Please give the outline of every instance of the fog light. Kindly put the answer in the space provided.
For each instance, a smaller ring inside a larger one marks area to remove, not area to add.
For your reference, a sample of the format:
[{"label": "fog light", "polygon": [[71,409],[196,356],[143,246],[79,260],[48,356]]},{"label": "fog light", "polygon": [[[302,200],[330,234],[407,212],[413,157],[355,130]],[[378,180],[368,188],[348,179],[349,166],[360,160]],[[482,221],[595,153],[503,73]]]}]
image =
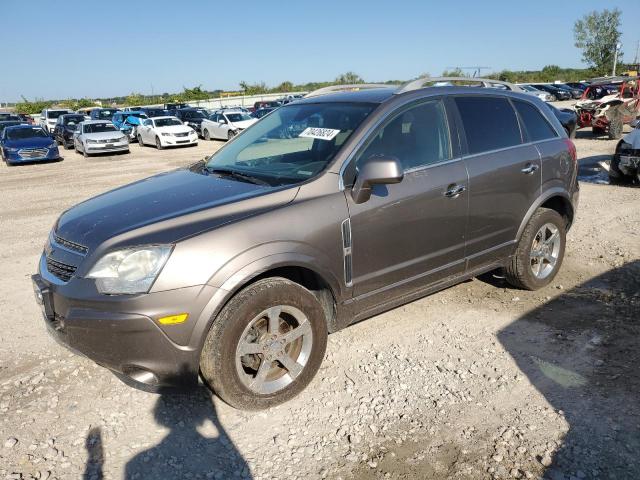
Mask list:
[{"label": "fog light", "polygon": [[159,319],[158,320],[159,323],[165,325],[170,325],[184,323],[188,317],[188,313],[181,313],[183,314],[179,314],[163,317]]}]

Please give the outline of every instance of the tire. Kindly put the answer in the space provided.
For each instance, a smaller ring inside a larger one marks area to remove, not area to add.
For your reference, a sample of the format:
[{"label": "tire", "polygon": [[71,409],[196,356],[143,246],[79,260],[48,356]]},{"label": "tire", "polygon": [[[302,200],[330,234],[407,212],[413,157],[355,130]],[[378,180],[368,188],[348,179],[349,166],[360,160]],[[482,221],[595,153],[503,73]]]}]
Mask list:
[{"label": "tire", "polygon": [[610,120],[608,131],[608,138],[613,140],[621,138],[623,133],[623,129],[624,125],[622,116],[617,108],[615,109]]},{"label": "tire", "polygon": [[137,140],[138,138],[138,143],[140,147],[144,147],[145,145],[142,140],[142,136],[140,135],[138,135]]},{"label": "tire", "polygon": [[86,147],[83,146],[83,150],[82,153],[84,158],[88,158],[89,156],[89,155],[86,150]]},{"label": "tire", "polygon": [[63,146],[65,150],[70,150],[72,147],[66,142],[65,143],[64,141]]},{"label": "tire", "polygon": [[208,130],[209,129],[204,129],[203,132],[203,136],[204,140],[209,141],[211,140],[210,134]]},{"label": "tire", "polygon": [[163,148],[162,144],[161,143],[160,138],[156,136],[155,143],[156,147],[158,150],[162,150]]},{"label": "tire", "polygon": [[632,183],[633,179],[632,177],[626,175],[620,170],[619,165],[620,160],[618,154],[615,154],[612,158],[609,167],[608,177],[609,179],[609,183],[613,185],[622,185]]},{"label": "tire", "polygon": [[[505,268],[506,279],[513,287],[529,290],[537,290],[549,284],[555,277],[562,263],[566,244],[566,223],[563,217],[553,209],[539,208],[530,219],[525,228],[518,243],[515,253]],[[544,236],[548,239],[557,238],[557,246],[555,240],[550,248],[540,244],[538,241],[543,228],[545,229]],[[548,248],[549,257],[540,257],[535,254],[541,252],[546,248]],[[550,234],[553,233],[548,226],[554,227],[556,236]],[[556,258],[552,265],[546,258]],[[534,271],[540,264],[539,275]],[[532,254],[535,244],[537,252]]]},{"label": "tire", "polygon": [[[318,371],[325,353],[327,340],[327,326],[323,308],[318,300],[310,291],[298,284],[284,278],[274,277],[256,281],[234,296],[225,306],[214,321],[206,337],[200,359],[200,367],[203,379],[222,400],[236,408],[246,410],[256,410],[268,408],[284,402],[294,397],[306,387]],[[279,337],[286,336],[286,330],[305,332],[289,343],[265,340],[260,343],[259,337],[271,336],[267,312],[279,320]],[[252,335],[254,342],[244,343],[265,351],[237,356],[238,345]],[[292,380],[290,371],[276,358],[285,358],[300,369]],[[260,382],[257,378],[262,366],[270,379]],[[271,355],[271,360],[268,364],[263,360],[265,355]],[[306,363],[302,366],[298,361],[305,357]],[[303,323],[295,322],[297,318],[303,318]]]},{"label": "tire", "polygon": [[233,130],[228,130],[227,137],[227,141],[229,141],[231,140],[237,135],[236,132],[232,131]]}]

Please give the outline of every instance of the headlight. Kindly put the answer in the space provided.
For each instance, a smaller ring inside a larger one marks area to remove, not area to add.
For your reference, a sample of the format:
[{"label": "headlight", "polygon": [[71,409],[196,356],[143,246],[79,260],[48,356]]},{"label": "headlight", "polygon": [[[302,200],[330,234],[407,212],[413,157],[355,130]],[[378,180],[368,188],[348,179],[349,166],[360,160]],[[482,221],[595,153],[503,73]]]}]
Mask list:
[{"label": "headlight", "polygon": [[19,150],[19,148],[5,147],[5,150],[11,153],[17,153]]},{"label": "headlight", "polygon": [[162,136],[170,136],[173,134],[167,133],[161,133]]},{"label": "headlight", "polygon": [[46,148],[51,149],[57,148],[57,144],[55,142],[53,143]]},{"label": "headlight", "polygon": [[196,134],[197,132],[193,129],[192,128],[189,132],[189,134]]},{"label": "headlight", "polygon": [[149,289],[169,257],[172,250],[172,246],[148,246],[114,251],[103,256],[91,269],[86,278],[96,278],[96,284],[99,291],[106,294],[125,294],[146,293]]},{"label": "headlight", "polygon": [[86,142],[89,144],[96,144],[99,142],[96,140],[87,139]]}]

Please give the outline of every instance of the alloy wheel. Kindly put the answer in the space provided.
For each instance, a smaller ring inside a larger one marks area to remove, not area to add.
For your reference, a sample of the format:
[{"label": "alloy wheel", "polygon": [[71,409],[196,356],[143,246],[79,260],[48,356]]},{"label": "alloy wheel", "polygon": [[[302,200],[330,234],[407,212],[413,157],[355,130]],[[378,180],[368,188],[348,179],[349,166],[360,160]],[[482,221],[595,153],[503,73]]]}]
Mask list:
[{"label": "alloy wheel", "polygon": [[558,227],[551,223],[545,223],[538,231],[534,237],[530,252],[530,265],[533,275],[538,279],[543,279],[547,277],[553,272],[556,267],[560,253],[561,247],[561,238]]}]

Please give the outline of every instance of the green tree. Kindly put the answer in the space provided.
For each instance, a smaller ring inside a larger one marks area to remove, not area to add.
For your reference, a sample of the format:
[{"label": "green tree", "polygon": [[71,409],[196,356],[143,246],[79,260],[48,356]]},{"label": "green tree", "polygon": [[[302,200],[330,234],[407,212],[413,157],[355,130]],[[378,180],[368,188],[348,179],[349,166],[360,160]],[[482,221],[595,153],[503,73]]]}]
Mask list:
[{"label": "green tree", "polygon": [[[574,23],[574,32],[575,46],[582,50],[582,58],[598,75],[605,75],[612,71],[616,46],[621,37],[620,26],[622,13],[618,8],[611,10],[606,9],[601,12],[594,11],[585,15]],[[622,59],[622,52],[618,52],[618,58]]]},{"label": "green tree", "polygon": [[335,79],[335,83],[341,85],[345,85],[365,83],[365,81],[360,76],[353,72],[350,71],[340,75]]},{"label": "green tree", "polygon": [[441,75],[443,77],[466,77],[469,75],[466,75],[463,71],[463,70],[458,67],[454,68],[456,69],[450,70],[444,70]]},{"label": "green tree", "polygon": [[131,106],[137,106],[145,104],[145,97],[141,94],[133,92],[125,98],[123,103],[126,105]]}]

